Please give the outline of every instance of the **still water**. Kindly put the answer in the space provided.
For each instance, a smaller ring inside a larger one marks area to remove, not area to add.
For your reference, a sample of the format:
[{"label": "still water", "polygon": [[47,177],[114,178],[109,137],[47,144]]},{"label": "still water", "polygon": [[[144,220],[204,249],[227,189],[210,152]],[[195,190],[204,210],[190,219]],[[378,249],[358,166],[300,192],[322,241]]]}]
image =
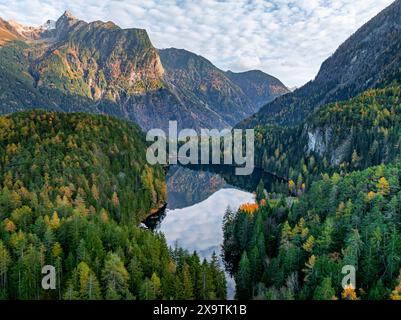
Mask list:
[{"label": "still water", "polygon": [[[272,177],[266,177],[257,172],[253,176],[249,176],[246,183],[242,180],[230,179],[231,175],[223,172],[218,173],[202,168],[196,170],[175,166],[170,168],[167,175],[168,203],[166,210],[160,215],[149,218],[145,223],[150,229],[163,232],[170,247],[178,246],[191,252],[196,251],[201,258],[210,259],[214,251],[220,257],[223,234],[222,230],[225,211],[229,207],[235,212],[241,204],[255,201],[254,194],[243,189],[255,190],[260,178],[271,183]],[[227,275],[228,293],[228,299],[234,299],[235,287],[234,280]],[[229,184],[226,180],[230,180]]]},{"label": "still water", "polygon": [[224,214],[227,207],[229,206],[236,211],[241,204],[249,202],[254,202],[254,195],[237,189],[229,188],[219,190],[205,200],[196,204],[180,209],[166,209],[166,216],[161,224],[159,229],[166,237],[168,244],[172,246],[176,244],[180,247],[197,252],[201,258],[210,258],[214,251],[220,256],[220,250],[223,238],[222,229],[222,223]]}]

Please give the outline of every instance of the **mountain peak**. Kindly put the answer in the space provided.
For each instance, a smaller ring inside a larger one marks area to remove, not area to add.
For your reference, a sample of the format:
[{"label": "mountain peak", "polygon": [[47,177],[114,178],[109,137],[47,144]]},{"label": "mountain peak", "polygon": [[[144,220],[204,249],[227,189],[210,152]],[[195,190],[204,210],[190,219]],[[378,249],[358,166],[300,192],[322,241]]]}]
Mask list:
[{"label": "mountain peak", "polygon": [[67,10],[66,10],[60,18],[56,21],[55,25],[56,33],[56,38],[60,39],[66,36],[74,25],[75,25],[80,21],[72,15],[71,11]]},{"label": "mountain peak", "polygon": [[67,9],[60,18],[66,18],[70,20],[76,20],[75,16],[73,15],[71,11]]},{"label": "mountain peak", "polygon": [[66,10],[59,18],[56,22],[56,26],[70,26],[76,22],[77,20],[69,10]]}]

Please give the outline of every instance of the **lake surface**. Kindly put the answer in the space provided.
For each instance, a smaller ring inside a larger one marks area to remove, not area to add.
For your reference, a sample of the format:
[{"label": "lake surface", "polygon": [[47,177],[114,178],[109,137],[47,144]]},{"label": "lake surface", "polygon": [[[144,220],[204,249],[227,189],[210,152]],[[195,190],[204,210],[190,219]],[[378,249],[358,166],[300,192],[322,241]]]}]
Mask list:
[{"label": "lake surface", "polygon": [[220,255],[220,248],[223,240],[222,227],[223,215],[229,205],[235,212],[240,205],[249,202],[254,202],[254,195],[250,193],[235,189],[230,188],[228,189],[221,189],[202,202],[180,209],[166,210],[166,216],[160,226],[159,230],[164,233],[169,245],[175,245],[176,243],[181,247],[195,252],[195,249],[201,258],[210,258],[214,251]]},{"label": "lake surface", "polygon": [[[248,191],[256,189],[256,185],[261,179],[266,180],[265,185],[270,185],[273,178],[269,176],[267,177],[257,172],[252,176],[239,179],[229,179],[230,175],[226,172],[216,173],[216,170],[205,170],[201,168],[194,170],[177,166],[171,166],[167,175],[168,203],[166,210],[159,215],[149,218],[145,224],[151,229],[162,232],[165,236],[169,246],[173,247],[177,245],[191,252],[196,251],[201,258],[210,259],[214,251],[220,257],[223,234],[222,230],[224,214],[228,206],[235,212],[241,204],[255,201],[255,195]],[[234,299],[235,287],[234,280],[227,275],[228,288],[228,299]]]}]

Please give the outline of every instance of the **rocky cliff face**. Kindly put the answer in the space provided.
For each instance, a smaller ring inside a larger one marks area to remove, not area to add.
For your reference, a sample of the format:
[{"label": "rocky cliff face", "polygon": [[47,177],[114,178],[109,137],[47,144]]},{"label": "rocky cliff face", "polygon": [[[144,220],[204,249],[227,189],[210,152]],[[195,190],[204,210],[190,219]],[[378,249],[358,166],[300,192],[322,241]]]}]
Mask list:
[{"label": "rocky cliff face", "polygon": [[10,41],[14,41],[19,39],[21,37],[20,36],[16,29],[8,22],[0,18],[0,46]]},{"label": "rocky cliff face", "polygon": [[38,107],[70,112],[80,111],[94,113],[105,113],[135,121],[144,129],[158,128],[167,129],[169,120],[177,120],[180,127],[187,126],[194,128],[199,128],[198,116],[182,103],[164,79],[164,70],[158,53],[152,44],[145,30],[137,29],[121,29],[113,23],[97,21],[89,23],[76,19],[70,12],[66,12],[55,22],[48,21],[44,26],[36,28],[22,26],[16,23],[9,23],[1,20],[0,29],[0,42],[8,44],[0,49],[0,68],[4,71],[0,76],[0,84],[5,93],[0,99],[1,113],[7,113],[29,108]]},{"label": "rocky cliff face", "polygon": [[294,92],[281,97],[266,105],[255,115],[242,122],[238,127],[253,127],[260,124],[273,123],[283,125],[292,125],[300,123],[317,108],[328,103],[346,100],[355,96],[368,89],[377,87],[386,82],[388,76],[398,73],[401,63],[401,0],[396,0],[395,2],[362,27],[345,42],[339,48],[333,55],[323,63],[319,72],[315,79]]},{"label": "rocky cliff face", "polygon": [[[227,128],[255,112],[259,106],[252,100],[254,91],[244,90],[221,71],[204,58],[183,50],[171,49],[158,52],[152,44],[145,29],[122,29],[113,23],[98,21],[88,23],[74,17],[70,12],[66,11],[56,22],[48,21],[41,27],[27,27],[14,22],[10,23],[0,19],[0,68],[3,72],[0,76],[0,85],[5,93],[0,97],[1,113],[7,113],[29,108],[39,107],[69,112],[80,111],[94,113],[105,113],[135,121],[145,130],[156,128],[167,130],[169,120],[177,120],[179,129],[192,128],[198,130],[202,128]],[[258,84],[259,88],[268,88]]]},{"label": "rocky cliff face", "polygon": [[328,123],[325,127],[318,127],[312,128],[307,125],[305,125],[302,135],[307,136],[307,146],[305,146],[306,156],[314,153],[318,155],[322,158],[326,157],[331,166],[339,166],[348,154],[352,153],[351,146],[351,142],[352,134],[349,135],[340,142],[336,142],[334,138],[333,129]]},{"label": "rocky cliff face", "polygon": [[145,30],[133,29],[124,30],[110,22],[99,22],[85,23],[74,18],[66,12],[56,23],[56,28],[45,35],[51,39],[57,39],[56,43],[49,48],[36,62],[32,67],[38,86],[45,86],[76,94],[97,101],[103,99],[108,99],[119,103],[124,97],[141,94],[159,89],[163,87],[162,79],[164,71],[156,50],[152,45]]}]

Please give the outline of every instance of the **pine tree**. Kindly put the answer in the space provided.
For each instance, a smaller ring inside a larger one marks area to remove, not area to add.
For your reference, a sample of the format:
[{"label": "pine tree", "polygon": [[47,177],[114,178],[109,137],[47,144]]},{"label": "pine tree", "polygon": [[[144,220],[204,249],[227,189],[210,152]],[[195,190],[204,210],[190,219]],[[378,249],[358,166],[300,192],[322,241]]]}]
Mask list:
[{"label": "pine tree", "polygon": [[142,282],[144,278],[144,274],[140,263],[137,258],[133,257],[131,260],[128,268],[130,277],[129,276],[130,282],[130,290],[134,295],[139,293],[140,287]]},{"label": "pine tree", "polygon": [[160,298],[161,292],[161,281],[159,277],[158,277],[156,273],[153,273],[151,279],[150,279],[153,285],[154,295],[156,298]]},{"label": "pine tree", "polygon": [[7,294],[8,277],[8,273],[9,267],[11,263],[12,262],[11,257],[6,247],[2,241],[1,239],[0,242],[0,292],[0,298],[3,297],[5,298]]},{"label": "pine tree", "polygon": [[236,278],[236,297],[241,300],[247,300],[251,298],[251,268],[249,260],[246,251],[244,251],[239,266],[238,272]]},{"label": "pine tree", "polygon": [[386,266],[386,271],[387,279],[391,281],[396,273],[399,267],[401,259],[401,236],[398,232],[396,227],[394,225],[390,227],[390,231],[389,237],[385,244],[385,248]]},{"label": "pine tree", "polygon": [[332,246],[332,236],[334,229],[334,224],[332,219],[331,218],[327,218],[324,224],[323,229],[321,234],[316,241],[316,244],[318,248],[318,252],[321,253],[326,253],[330,252],[331,244]]},{"label": "pine tree", "polygon": [[100,286],[95,274],[94,273],[85,262],[81,262],[77,267],[77,271],[79,287],[79,293],[80,299],[89,300],[97,300],[101,298],[100,290]]},{"label": "pine tree", "polygon": [[183,269],[182,272],[182,295],[183,299],[188,300],[192,300],[194,297],[193,286],[192,277],[191,279],[190,269],[188,265],[189,264],[184,263]]},{"label": "pine tree", "polygon": [[260,203],[264,198],[265,200],[265,190],[263,180],[261,179],[256,189],[256,199],[257,203]]},{"label": "pine tree", "polygon": [[118,255],[113,253],[109,253],[106,258],[104,268],[102,272],[102,280],[104,284],[107,289],[107,294],[109,298],[116,298],[123,299],[127,297],[128,293],[128,288],[129,274],[126,269],[121,259]]},{"label": "pine tree", "polygon": [[362,255],[361,272],[362,278],[365,284],[369,286],[372,285],[380,271],[380,266],[381,252],[380,252],[382,240],[382,232],[380,228],[376,227],[373,231],[368,240],[365,244],[363,248],[364,248]]},{"label": "pine tree", "polygon": [[332,286],[332,281],[330,277],[325,277],[327,278],[324,278],[321,284],[316,289],[314,293],[313,299],[316,300],[333,300],[333,298],[335,298],[336,293]]},{"label": "pine tree", "polygon": [[156,290],[152,281],[147,278],[143,281],[143,282],[140,288],[139,293],[139,298],[142,300],[154,300],[157,298],[155,292],[156,294]]},{"label": "pine tree", "polygon": [[360,236],[358,229],[354,229],[350,234],[346,240],[345,242],[346,246],[344,250],[343,251],[343,257],[344,255],[343,261],[344,265],[351,265],[358,269],[358,263],[361,250],[363,243]]},{"label": "pine tree", "polygon": [[237,268],[237,264],[240,260],[239,249],[239,244],[237,240],[235,224],[235,215],[233,211],[228,207],[223,218],[223,239],[224,237],[222,248],[222,254],[225,268],[229,274],[233,276]]}]

